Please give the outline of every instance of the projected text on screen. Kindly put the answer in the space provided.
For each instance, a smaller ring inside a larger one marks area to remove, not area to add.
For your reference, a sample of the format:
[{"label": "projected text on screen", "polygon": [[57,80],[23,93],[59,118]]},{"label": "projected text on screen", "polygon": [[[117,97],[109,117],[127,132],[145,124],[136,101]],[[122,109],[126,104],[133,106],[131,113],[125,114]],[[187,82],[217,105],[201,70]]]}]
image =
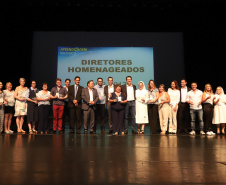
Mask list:
[{"label": "projected text on screen", "polygon": [[85,87],[88,80],[94,80],[95,83],[98,77],[103,78],[104,84],[107,84],[107,80],[109,76],[113,77],[114,83],[125,84],[126,80],[126,76],[132,76],[133,80],[133,84],[137,85],[138,81],[143,81],[146,85],[150,79],[154,79],[154,60],[153,47],[58,47],[58,55],[57,76],[63,81],[68,78],[73,81],[75,76],[80,76],[81,80],[81,85]]}]

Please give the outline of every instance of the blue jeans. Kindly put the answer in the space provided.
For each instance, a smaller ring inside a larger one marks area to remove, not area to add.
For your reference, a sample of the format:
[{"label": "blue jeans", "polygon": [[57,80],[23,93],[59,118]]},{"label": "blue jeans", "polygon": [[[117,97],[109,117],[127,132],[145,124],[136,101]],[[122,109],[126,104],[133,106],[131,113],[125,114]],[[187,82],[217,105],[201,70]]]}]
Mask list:
[{"label": "blue jeans", "polygon": [[190,109],[191,123],[191,129],[194,130],[195,130],[195,126],[196,116],[198,116],[199,123],[200,129],[200,131],[203,131],[204,124],[203,121],[203,110],[201,109],[197,110],[193,109]]},{"label": "blue jeans", "polygon": [[132,130],[136,130],[135,123],[135,101],[128,101],[125,107],[125,113],[124,128],[126,130],[128,130],[128,118],[129,112],[131,117],[131,122]]}]

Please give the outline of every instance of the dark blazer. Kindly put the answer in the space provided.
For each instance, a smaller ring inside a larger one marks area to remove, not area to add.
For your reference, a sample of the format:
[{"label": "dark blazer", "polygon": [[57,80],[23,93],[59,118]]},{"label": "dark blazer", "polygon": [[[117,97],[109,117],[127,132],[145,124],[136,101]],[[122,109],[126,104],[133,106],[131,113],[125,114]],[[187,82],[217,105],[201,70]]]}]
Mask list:
[{"label": "dark blazer", "polygon": [[[106,104],[108,101],[108,86],[107,84],[104,88],[104,93],[106,97]],[[116,86],[114,84],[114,91],[115,93],[115,88]]]},{"label": "dark blazer", "polygon": [[[121,87],[122,94],[123,92],[126,96],[127,98],[127,84],[123,85]],[[134,94],[134,98],[136,98],[135,94],[136,88],[136,87],[137,86],[133,85]]]},{"label": "dark blazer", "polygon": [[[77,94],[76,95],[76,99],[74,96],[75,91],[75,87],[76,86],[73,85],[69,86],[68,91],[68,99],[69,99],[68,103],[68,107],[71,108],[81,108],[82,104],[82,95],[81,97],[83,87],[79,85],[78,88]],[[73,102],[73,100],[77,100],[78,104],[78,106],[75,106]]]},{"label": "dark blazer", "polygon": [[[90,106],[89,104],[90,100],[90,96],[89,94],[88,87],[84,88],[82,90],[82,100],[83,98],[82,109],[84,110],[88,110]],[[95,111],[96,108],[96,104],[99,99],[99,97],[96,89],[94,87],[93,90],[93,101],[96,103],[92,106]]]},{"label": "dark blazer", "polygon": [[[191,89],[192,88],[187,87],[187,91],[188,93]],[[179,89],[180,91],[180,103],[181,101],[181,88]]]}]

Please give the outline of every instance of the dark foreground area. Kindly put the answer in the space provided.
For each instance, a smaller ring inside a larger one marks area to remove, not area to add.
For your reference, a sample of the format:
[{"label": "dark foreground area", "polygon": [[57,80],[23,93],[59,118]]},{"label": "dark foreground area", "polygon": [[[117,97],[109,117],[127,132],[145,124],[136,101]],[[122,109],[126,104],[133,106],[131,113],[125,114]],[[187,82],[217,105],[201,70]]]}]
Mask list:
[{"label": "dark foreground area", "polygon": [[199,135],[193,136],[183,134],[160,136],[159,134],[151,135],[148,133],[144,135],[132,135],[130,131],[128,135],[122,136],[113,136],[106,134],[86,135],[82,134],[78,135],[69,135],[66,131],[63,135],[42,135],[26,134],[22,135],[18,134],[8,135],[4,134],[0,135],[0,185],[21,184],[104,184],[215,184],[226,184],[226,144],[225,135],[207,136],[203,136]]}]

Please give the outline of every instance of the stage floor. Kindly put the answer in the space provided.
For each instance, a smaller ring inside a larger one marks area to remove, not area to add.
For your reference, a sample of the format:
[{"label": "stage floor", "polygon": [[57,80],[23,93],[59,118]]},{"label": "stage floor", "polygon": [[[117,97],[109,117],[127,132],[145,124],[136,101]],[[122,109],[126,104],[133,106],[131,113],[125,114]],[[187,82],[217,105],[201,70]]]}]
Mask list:
[{"label": "stage floor", "polygon": [[65,134],[61,135],[16,135],[18,134],[8,135],[4,134],[0,135],[0,185],[23,184],[60,184],[64,185],[73,184],[140,184],[211,184],[226,184],[226,143],[225,136],[221,135],[213,136],[202,136],[198,135],[194,136],[184,135],[168,135],[164,136],[147,134],[143,135],[132,135],[130,130],[129,134],[124,136],[112,136],[107,134],[101,135],[99,130],[96,135],[75,135],[69,135],[67,130]]}]

